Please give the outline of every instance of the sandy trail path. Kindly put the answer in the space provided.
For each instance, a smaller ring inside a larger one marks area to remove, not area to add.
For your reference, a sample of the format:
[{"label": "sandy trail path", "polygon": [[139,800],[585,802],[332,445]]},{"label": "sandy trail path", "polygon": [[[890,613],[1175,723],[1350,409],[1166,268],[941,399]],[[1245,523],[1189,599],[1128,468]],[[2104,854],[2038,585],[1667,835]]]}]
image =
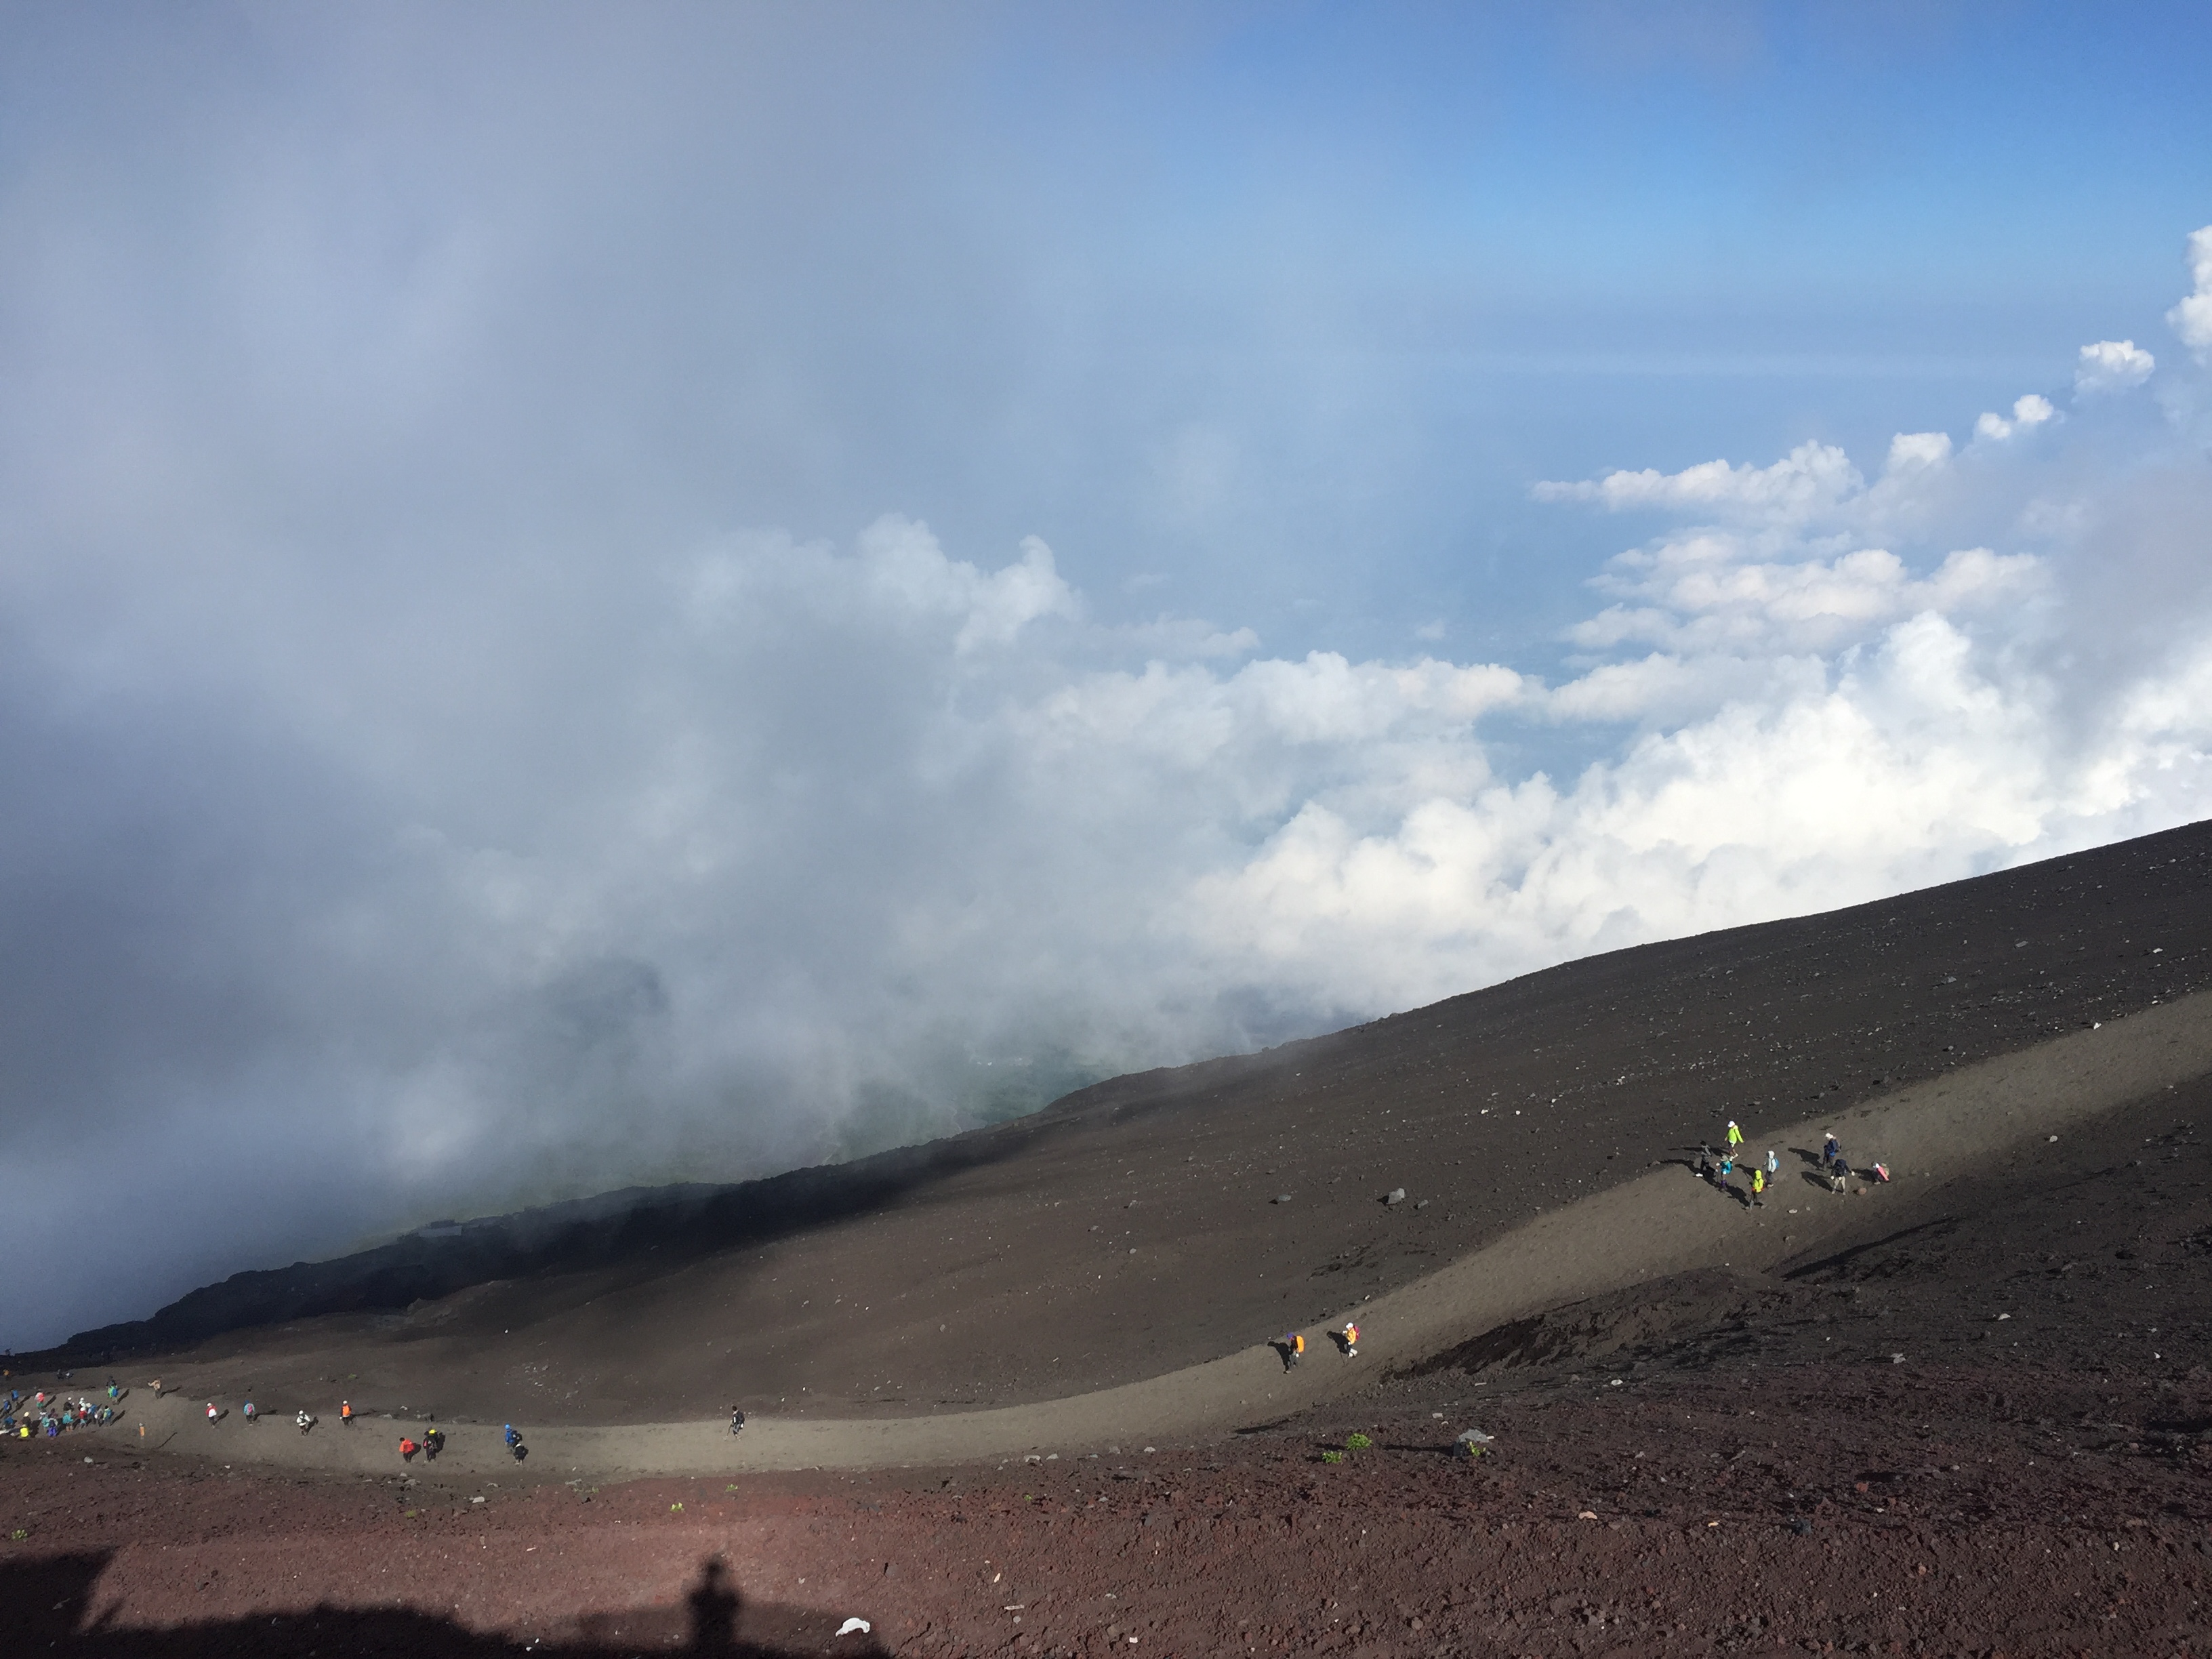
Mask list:
[{"label": "sandy trail path", "polygon": [[[2092,1130],[2098,1115],[2212,1072],[2212,992],[1911,1085],[1834,1115],[1759,1131],[1746,1152],[1783,1149],[1783,1168],[1763,1209],[1745,1208],[1669,1165],[1536,1218],[1416,1282],[1346,1310],[1363,1327],[1359,1358],[1342,1359],[1320,1324],[1306,1328],[1307,1360],[1287,1373],[1263,1333],[1253,1346],[1206,1363],[1119,1387],[1036,1403],[929,1417],[794,1420],[753,1415],[741,1437],[720,1420],[525,1430],[532,1479],[946,1464],[1142,1448],[1147,1442],[1192,1442],[1325,1403],[1504,1322],[1644,1280],[1715,1265],[1759,1268],[1881,1235],[1894,1224],[1897,1195],[1923,1193],[2010,1153],[2030,1158],[2052,1137]],[[146,1447],[234,1463],[392,1474],[402,1469],[396,1444],[418,1424],[380,1419],[341,1428],[331,1409],[312,1434],[301,1435],[285,1415],[245,1426],[233,1401],[222,1422],[204,1421],[205,1401],[135,1389],[125,1421],[102,1438],[143,1438]],[[1830,1127],[1856,1164],[1881,1158],[1894,1173],[1894,1187],[1840,1198],[1806,1182],[1792,1148],[1814,1148]],[[492,1426],[451,1426],[440,1475],[494,1474],[514,1467]]]}]

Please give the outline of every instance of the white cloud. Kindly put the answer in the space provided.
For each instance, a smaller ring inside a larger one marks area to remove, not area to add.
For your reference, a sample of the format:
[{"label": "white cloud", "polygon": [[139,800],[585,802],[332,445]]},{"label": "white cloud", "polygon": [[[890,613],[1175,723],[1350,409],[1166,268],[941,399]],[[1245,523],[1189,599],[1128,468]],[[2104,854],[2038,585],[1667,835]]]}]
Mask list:
[{"label": "white cloud", "polygon": [[2029,393],[2016,399],[2009,419],[1986,411],[1978,416],[1976,426],[1977,437],[1995,441],[2007,441],[2017,433],[2030,431],[2053,419],[2057,411],[2049,400],[2038,394]]},{"label": "white cloud", "polygon": [[2155,360],[2152,354],[2136,347],[2131,340],[2102,341],[2081,347],[2075,380],[2076,390],[2087,394],[2124,390],[2142,384],[2155,369]]},{"label": "white cloud", "polygon": [[1861,489],[1863,481],[1843,449],[1808,441],[1768,467],[1734,466],[1723,459],[1702,463],[1669,475],[1652,470],[1613,472],[1595,482],[1540,482],[1532,491],[1538,501],[1592,501],[1614,511],[1643,508],[1712,512],[1732,515],[1803,517],[1830,507]]},{"label": "white cloud", "polygon": [[1893,434],[1884,466],[1887,473],[1898,474],[1941,465],[1948,460],[1954,450],[1949,434],[1937,431]]},{"label": "white cloud", "polygon": [[2184,343],[2191,349],[2199,362],[2212,365],[2212,225],[2195,230],[2188,240],[2188,260],[2194,291],[2178,302],[2166,314],[2166,321]]}]

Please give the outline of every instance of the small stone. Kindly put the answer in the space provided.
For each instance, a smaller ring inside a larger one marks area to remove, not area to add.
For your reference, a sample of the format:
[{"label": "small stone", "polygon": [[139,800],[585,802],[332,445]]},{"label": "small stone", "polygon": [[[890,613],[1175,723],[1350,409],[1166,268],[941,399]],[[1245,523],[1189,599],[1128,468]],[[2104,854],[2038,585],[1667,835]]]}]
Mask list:
[{"label": "small stone", "polygon": [[1277,1205],[1285,1205],[1292,1202],[1293,1195],[1289,1194],[1279,1194],[1271,1200],[1271,1203]]},{"label": "small stone", "polygon": [[1383,1200],[1386,1206],[1395,1206],[1403,1203],[1407,1197],[1406,1188],[1397,1187],[1387,1194]]}]

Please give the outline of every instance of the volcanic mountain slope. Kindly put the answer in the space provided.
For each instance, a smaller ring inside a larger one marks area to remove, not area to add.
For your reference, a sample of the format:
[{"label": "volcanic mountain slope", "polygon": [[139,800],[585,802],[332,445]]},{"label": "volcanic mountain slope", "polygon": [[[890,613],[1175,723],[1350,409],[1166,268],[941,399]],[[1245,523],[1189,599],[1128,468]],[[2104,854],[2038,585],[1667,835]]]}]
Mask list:
[{"label": "volcanic mountain slope", "polygon": [[[1516,1320],[1395,1375],[1362,1368],[1359,1390],[1275,1425],[1206,1440],[960,1466],[743,1475],[696,1470],[603,1487],[544,1455],[520,1469],[400,1465],[380,1425],[381,1467],[337,1476],[140,1453],[137,1389],[119,1429],[0,1448],[0,1650],[95,1656],[596,1655],[728,1650],[700,1595],[732,1569],[739,1651],[1035,1656],[1138,1651],[1559,1656],[1729,1651],[2199,1654],[2212,1592],[2212,1075],[2096,1114],[2077,1132],[1961,1165],[1951,1178],[1820,1203],[1880,1216],[1884,1236],[1785,1259],[1768,1272],[1703,1267]],[[285,1431],[230,1425],[232,1446],[305,1444]],[[2157,1042],[2150,1018],[2102,1033],[2116,1048]],[[1468,1427],[1494,1437],[1480,1462],[1450,1454]],[[1729,1210],[1716,1193],[1680,1182],[1686,1202]],[[858,1614],[873,1635],[836,1636]]]},{"label": "volcanic mountain slope", "polygon": [[2201,825],[1851,909],[1612,953],[1272,1052],[1119,1079],[1071,1096],[1035,1117],[942,1143],[828,1220],[747,1228],[740,1188],[720,1221],[730,1243],[679,1229],[571,1271],[555,1253],[526,1274],[475,1285],[394,1313],[332,1315],[214,1337],[169,1362],[193,1389],[347,1390],[359,1405],[571,1423],[708,1416],[736,1398],[786,1413],[924,1412],[1059,1396],[1191,1364],[1350,1307],[1493,1239],[1533,1214],[1617,1183],[1740,1118],[1757,1146],[1761,1122],[1782,1123],[2200,988],[2212,942],[2212,827]]}]

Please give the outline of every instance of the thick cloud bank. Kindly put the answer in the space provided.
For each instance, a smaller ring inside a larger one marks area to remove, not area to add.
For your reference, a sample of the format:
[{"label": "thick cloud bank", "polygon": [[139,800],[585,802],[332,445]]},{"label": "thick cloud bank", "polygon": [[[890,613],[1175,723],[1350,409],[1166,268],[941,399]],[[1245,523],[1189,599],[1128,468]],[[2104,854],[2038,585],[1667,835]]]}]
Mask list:
[{"label": "thick cloud bank", "polygon": [[[17,562],[0,593],[0,924],[10,943],[0,1250],[54,1287],[9,1300],[17,1344],[144,1308],[208,1272],[435,1214],[647,1180],[737,1176],[917,1136],[1036,1103],[1081,1077],[1253,1043],[1447,995],[1583,952],[1852,902],[2179,823],[2212,811],[2212,471],[2208,469],[2204,231],[2171,364],[2124,340],[2085,345],[2076,387],[2028,391],[1964,436],[1908,431],[1872,458],[1811,442],[1779,459],[1535,484],[1559,513],[1619,514],[1626,536],[1552,677],[1481,662],[1271,658],[1235,619],[1104,624],[1033,539],[996,568],[896,515],[833,547],[770,532],[497,571],[392,550],[311,595],[239,570],[218,538],[166,549],[205,577],[151,610],[94,604],[75,568]],[[151,1266],[92,1307],[64,1261],[120,1233]]]}]

